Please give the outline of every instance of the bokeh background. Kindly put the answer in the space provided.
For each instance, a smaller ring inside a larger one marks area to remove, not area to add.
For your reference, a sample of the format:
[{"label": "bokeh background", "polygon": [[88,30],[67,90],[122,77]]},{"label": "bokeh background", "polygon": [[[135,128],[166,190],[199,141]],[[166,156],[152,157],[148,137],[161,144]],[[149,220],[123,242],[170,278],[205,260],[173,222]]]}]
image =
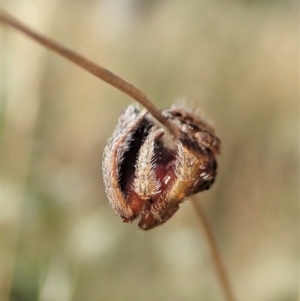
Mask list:
[{"label": "bokeh background", "polygon": [[[222,142],[222,153],[219,159],[219,175],[212,189],[197,196],[213,226],[238,299],[245,301],[298,301],[299,273],[299,8],[298,1],[210,0],[195,1],[81,0],[2,0],[1,6],[31,27],[110,69],[142,89],[162,109],[183,98],[193,106],[198,105],[214,123]],[[133,100],[96,78],[13,30],[0,26],[0,109],[1,168],[0,195],[0,301],[154,300],[223,300],[206,244],[191,206],[188,201],[181,206],[181,210],[166,224],[147,233],[138,233],[136,224],[124,225],[109,206],[103,189],[101,168],[102,152],[121,112]]]}]

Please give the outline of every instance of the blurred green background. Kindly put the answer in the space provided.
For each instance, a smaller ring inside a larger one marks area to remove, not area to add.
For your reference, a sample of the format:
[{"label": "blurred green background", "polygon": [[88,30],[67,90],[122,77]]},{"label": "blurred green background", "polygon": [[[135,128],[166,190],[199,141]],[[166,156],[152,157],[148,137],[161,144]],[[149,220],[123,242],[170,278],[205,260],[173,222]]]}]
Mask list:
[{"label": "blurred green background", "polygon": [[[72,0],[2,0],[2,7],[33,28],[108,68],[140,88],[162,109],[183,98],[190,104],[199,106],[214,123],[222,142],[222,153],[219,159],[219,175],[212,189],[198,196],[213,226],[238,298],[244,301],[298,301],[299,270],[299,1],[204,0],[200,1]],[[138,233],[136,224],[126,225],[114,214],[104,193],[101,169],[102,152],[121,112],[132,100],[96,78],[11,29],[0,27],[0,109],[1,168],[0,195],[0,301],[159,300],[177,301],[194,300],[224,300],[212,266],[208,249],[189,201],[181,205],[181,210],[163,226],[146,233]]]}]

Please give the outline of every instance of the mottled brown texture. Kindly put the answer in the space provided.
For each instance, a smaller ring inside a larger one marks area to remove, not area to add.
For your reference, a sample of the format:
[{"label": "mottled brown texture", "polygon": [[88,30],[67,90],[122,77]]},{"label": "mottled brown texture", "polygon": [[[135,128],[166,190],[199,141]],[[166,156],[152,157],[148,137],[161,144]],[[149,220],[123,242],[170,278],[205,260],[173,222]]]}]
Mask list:
[{"label": "mottled brown texture", "polygon": [[217,163],[215,157],[219,152],[220,146],[220,140],[216,136],[213,128],[202,118],[194,113],[190,112],[179,106],[175,106],[162,112],[164,116],[178,127],[180,132],[171,145],[165,141],[166,132],[156,126],[154,121],[143,112],[141,113],[134,105],[130,105],[123,113],[119,119],[117,126],[104,151],[103,170],[104,186],[112,207],[117,214],[122,218],[123,222],[131,222],[136,219],[140,220],[138,226],[144,230],[149,230],[162,224],[172,217],[179,208],[179,204],[184,201],[187,197],[199,192],[210,188],[216,178]]}]

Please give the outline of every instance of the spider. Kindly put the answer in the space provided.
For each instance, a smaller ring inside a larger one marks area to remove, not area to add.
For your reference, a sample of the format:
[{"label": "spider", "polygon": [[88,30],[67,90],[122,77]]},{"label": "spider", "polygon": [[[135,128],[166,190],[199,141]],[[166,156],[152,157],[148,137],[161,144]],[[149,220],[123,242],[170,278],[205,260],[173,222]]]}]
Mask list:
[{"label": "spider", "polygon": [[219,153],[220,145],[220,140],[215,134],[214,129],[202,118],[178,105],[174,105],[169,109],[162,111],[163,116],[175,124],[179,129],[179,136],[171,143],[166,139],[167,134],[165,130],[157,126],[154,119],[144,110],[139,110],[135,105],[129,105],[119,118],[118,123],[112,136],[105,147],[103,158],[103,174],[105,190],[112,207],[125,223],[132,222],[135,218],[139,220],[138,227],[143,230],[149,230],[161,225],[171,218],[178,209],[180,204],[189,196],[204,190],[209,189],[215,180],[217,169],[217,163],[215,156]]}]

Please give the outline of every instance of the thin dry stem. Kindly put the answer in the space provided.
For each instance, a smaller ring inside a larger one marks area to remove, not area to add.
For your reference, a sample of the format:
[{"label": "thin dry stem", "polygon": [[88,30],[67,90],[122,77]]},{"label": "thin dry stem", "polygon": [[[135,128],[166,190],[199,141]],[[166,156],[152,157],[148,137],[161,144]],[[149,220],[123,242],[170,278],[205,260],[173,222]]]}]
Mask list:
[{"label": "thin dry stem", "polygon": [[161,113],[143,92],[131,84],[115,74],[103,67],[94,63],[73,51],[64,47],[53,41],[37,33],[5,12],[0,9],[0,22],[9,25],[25,34],[37,42],[59,54],[79,66],[93,74],[97,77],[133,98],[143,106],[162,124],[169,130],[172,135],[178,138],[179,132],[178,127],[164,117]]},{"label": "thin dry stem", "polygon": [[[29,28],[5,12],[0,9],[0,20],[3,24],[8,25],[20,31],[40,44],[50,49],[76,64],[94,75],[109,84],[133,98],[148,110],[150,114],[154,117],[169,130],[171,134],[178,138],[179,134],[179,130],[177,126],[164,117],[145,94],[137,88],[105,68],[92,62],[80,55],[64,47],[49,39],[42,36]],[[234,301],[236,300],[233,294],[226,271],[223,264],[220,253],[215,241],[212,230],[201,208],[193,200],[192,203],[197,214],[200,222],[204,230],[205,235],[211,251],[213,261],[217,274],[225,295],[228,301]]]},{"label": "thin dry stem", "polygon": [[191,202],[193,207],[197,215],[199,221],[201,225],[211,253],[211,255],[215,270],[225,296],[227,301],[236,301],[231,284],[222,259],[220,250],[219,249],[215,238],[213,232],[212,228],[202,208],[195,198],[191,200]]}]

